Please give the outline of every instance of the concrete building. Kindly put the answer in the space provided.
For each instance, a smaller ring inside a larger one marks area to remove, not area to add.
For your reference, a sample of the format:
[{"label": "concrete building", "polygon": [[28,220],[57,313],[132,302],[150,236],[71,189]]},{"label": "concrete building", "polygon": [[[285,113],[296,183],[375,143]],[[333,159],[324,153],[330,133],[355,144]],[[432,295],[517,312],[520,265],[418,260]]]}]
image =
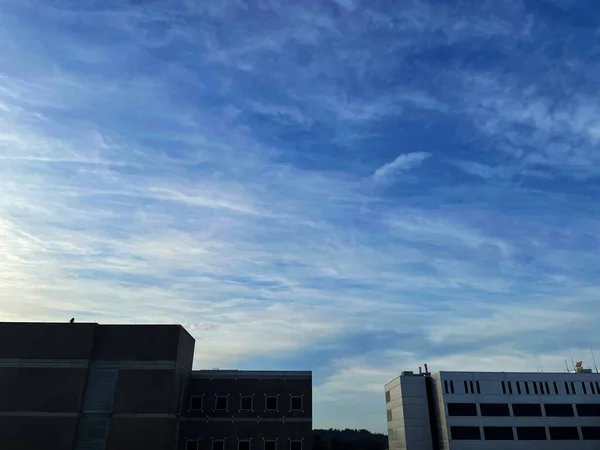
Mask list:
[{"label": "concrete building", "polygon": [[0,323],[0,448],[71,450],[141,449],[150,450],[310,450],[312,426],[312,375],[308,372],[192,371],[195,340],[180,325],[101,325],[93,323]]},{"label": "concrete building", "polygon": [[569,373],[452,372],[422,373],[405,372],[385,385],[389,450],[558,450],[572,447],[575,442],[579,450],[600,450],[600,374],[579,367]]}]

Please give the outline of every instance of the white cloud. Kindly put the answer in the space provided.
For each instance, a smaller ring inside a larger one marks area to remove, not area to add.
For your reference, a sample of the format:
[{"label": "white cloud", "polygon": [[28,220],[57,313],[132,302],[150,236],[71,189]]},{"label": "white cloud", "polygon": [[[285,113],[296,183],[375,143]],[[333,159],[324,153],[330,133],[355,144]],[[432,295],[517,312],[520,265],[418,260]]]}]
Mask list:
[{"label": "white cloud", "polygon": [[384,182],[389,180],[393,176],[398,173],[407,171],[419,166],[428,158],[432,155],[428,153],[424,152],[414,152],[410,153],[399,155],[395,160],[385,164],[380,167],[374,172],[373,177],[376,182]]}]

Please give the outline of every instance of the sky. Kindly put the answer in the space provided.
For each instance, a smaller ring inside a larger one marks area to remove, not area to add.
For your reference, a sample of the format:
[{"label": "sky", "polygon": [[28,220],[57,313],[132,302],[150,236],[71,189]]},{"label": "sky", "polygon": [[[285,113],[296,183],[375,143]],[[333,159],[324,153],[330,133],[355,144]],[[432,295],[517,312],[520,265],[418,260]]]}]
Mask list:
[{"label": "sky", "polygon": [[314,375],[314,427],[386,429],[383,383],[426,362],[431,370],[565,371],[565,358],[591,363],[590,347],[600,353],[600,119],[600,5],[582,0],[420,0],[302,0],[134,0],[0,0],[0,320],[120,323],[182,323],[196,339],[195,368],[312,370]]}]

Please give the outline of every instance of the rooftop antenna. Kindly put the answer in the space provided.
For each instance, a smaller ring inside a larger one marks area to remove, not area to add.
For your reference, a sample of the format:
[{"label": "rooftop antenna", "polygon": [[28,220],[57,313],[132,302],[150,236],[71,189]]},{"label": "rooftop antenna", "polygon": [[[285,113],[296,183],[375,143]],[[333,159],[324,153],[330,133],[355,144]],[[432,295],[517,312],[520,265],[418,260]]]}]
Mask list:
[{"label": "rooftop antenna", "polygon": [[574,369],[575,371],[575,362],[572,356],[573,371]]},{"label": "rooftop antenna", "polygon": [[565,362],[565,366],[567,371],[567,373],[569,373],[569,369],[567,361],[567,359],[565,359],[564,362]]},{"label": "rooftop antenna", "polygon": [[598,373],[598,369],[597,367],[595,358],[593,350],[590,347],[590,353],[591,351],[592,358],[594,365],[594,366],[596,373]]}]

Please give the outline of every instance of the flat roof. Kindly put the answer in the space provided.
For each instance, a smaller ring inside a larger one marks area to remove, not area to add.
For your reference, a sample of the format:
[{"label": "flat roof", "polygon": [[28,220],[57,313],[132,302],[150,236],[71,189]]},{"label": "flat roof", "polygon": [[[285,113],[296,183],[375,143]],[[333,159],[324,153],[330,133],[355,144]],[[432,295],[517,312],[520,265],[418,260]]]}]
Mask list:
[{"label": "flat roof", "polygon": [[214,377],[247,377],[251,378],[256,377],[278,377],[282,378],[289,377],[295,377],[308,378],[312,377],[312,371],[280,371],[266,370],[262,371],[244,370],[222,370],[215,369],[211,370],[193,370],[190,375],[195,378]]}]

